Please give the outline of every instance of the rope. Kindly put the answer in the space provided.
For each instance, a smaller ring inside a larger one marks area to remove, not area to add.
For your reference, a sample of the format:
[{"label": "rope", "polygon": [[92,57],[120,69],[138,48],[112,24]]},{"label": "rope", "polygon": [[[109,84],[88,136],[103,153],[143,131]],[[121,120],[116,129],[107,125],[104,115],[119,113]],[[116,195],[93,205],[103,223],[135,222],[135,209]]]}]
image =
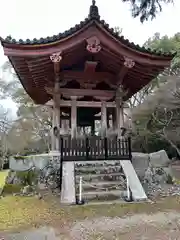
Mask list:
[{"label": "rope", "polygon": [[85,184],[86,184],[91,187],[95,189],[104,190],[108,191],[110,189],[116,188],[116,189],[121,186],[125,187],[126,186],[126,182],[124,180],[121,185],[121,183],[116,185],[114,185],[110,187],[105,187],[107,188],[103,187],[99,187],[96,185],[95,184],[93,185],[87,182],[82,180],[82,183]]}]

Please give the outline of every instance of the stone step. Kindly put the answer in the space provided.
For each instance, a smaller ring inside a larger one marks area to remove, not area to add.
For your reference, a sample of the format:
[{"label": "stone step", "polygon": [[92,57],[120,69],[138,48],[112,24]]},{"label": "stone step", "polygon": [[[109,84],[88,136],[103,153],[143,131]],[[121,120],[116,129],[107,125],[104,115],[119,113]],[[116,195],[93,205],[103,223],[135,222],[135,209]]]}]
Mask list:
[{"label": "stone step", "polygon": [[84,163],[75,164],[76,193],[76,197],[79,197],[79,181],[81,176],[82,178],[82,198],[85,200],[95,201],[99,201],[99,200],[103,201],[119,200],[126,196],[127,196],[126,189],[126,182],[125,177],[120,164],[120,163],[119,159],[118,161],[103,161]]},{"label": "stone step", "polygon": [[76,169],[79,170],[85,170],[87,171],[91,170],[89,171],[96,169],[100,170],[109,169],[119,169],[123,168],[119,165],[114,166],[116,165],[112,166],[114,165],[102,166],[104,165],[100,166],[81,166],[75,167],[75,171]]},{"label": "stone step", "polygon": [[[87,200],[114,200],[121,199],[125,197],[127,197],[127,192],[125,191],[117,190],[114,190],[110,191],[96,191],[82,192],[82,199]],[[77,192],[76,197],[79,198],[79,193],[78,194]]]},{"label": "stone step", "polygon": [[[110,185],[110,186],[114,185],[118,185],[119,183],[119,181],[100,181],[102,182],[98,182],[92,183],[97,186],[103,186],[101,185],[108,186]],[[83,187],[87,186],[88,185],[90,184],[88,183],[83,183]]]},{"label": "stone step", "polygon": [[81,176],[82,178],[82,180],[87,181],[93,182],[98,181],[96,182],[101,181],[116,181],[120,180],[120,182],[122,178],[125,178],[123,173],[119,172],[120,173],[114,173],[108,174],[110,173],[98,174],[90,174],[76,175],[75,177],[77,182]]},{"label": "stone step", "polygon": [[87,161],[75,162],[75,167],[88,167],[93,166],[91,167],[106,166],[119,166],[120,164],[120,160],[115,160],[117,161],[110,160],[112,161]]},{"label": "stone step", "polygon": [[96,161],[83,161],[75,162],[75,167],[77,166],[81,167],[79,166],[88,166],[92,165],[90,166],[95,165],[93,166],[101,165],[105,166],[108,165],[112,166],[116,165],[120,165],[120,160],[98,160]]},{"label": "stone step", "polygon": [[104,173],[109,174],[118,172],[122,172],[122,168],[119,166],[120,167],[116,166],[118,167],[99,167],[95,168],[97,167],[91,168],[92,167],[86,168],[82,168],[82,167],[77,169],[76,167],[75,172],[76,175],[85,174],[102,174]]}]

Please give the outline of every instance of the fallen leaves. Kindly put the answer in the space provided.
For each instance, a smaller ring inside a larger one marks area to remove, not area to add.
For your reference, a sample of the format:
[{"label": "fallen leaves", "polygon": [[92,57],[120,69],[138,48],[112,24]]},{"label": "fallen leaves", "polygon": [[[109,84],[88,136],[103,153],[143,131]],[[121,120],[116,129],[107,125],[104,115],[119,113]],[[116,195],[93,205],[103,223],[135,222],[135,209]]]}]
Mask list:
[{"label": "fallen leaves", "polygon": [[91,219],[103,216],[112,217],[136,214],[141,213],[147,213],[149,214],[160,211],[167,211],[172,209],[179,211],[180,209],[179,201],[180,199],[179,197],[174,197],[166,198],[157,202],[153,204],[149,203],[113,204],[86,205],[82,206],[61,206],[58,197],[52,196],[52,193],[49,197],[40,200],[34,197],[8,196],[0,199],[0,231],[5,231],[3,230],[11,231],[28,228],[44,226],[56,226],[59,230],[64,228],[68,229],[74,222],[85,219]]}]

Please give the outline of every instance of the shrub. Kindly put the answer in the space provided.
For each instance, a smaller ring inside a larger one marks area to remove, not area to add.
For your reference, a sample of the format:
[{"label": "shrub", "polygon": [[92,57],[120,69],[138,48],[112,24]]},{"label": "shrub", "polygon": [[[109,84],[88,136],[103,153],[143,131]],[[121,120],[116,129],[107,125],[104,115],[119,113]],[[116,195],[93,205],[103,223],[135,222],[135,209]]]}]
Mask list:
[{"label": "shrub", "polygon": [[7,184],[4,186],[3,193],[8,194],[19,193],[21,189],[23,186],[22,185],[14,184]]},{"label": "shrub", "polygon": [[21,181],[24,186],[28,185],[32,186],[30,185],[33,185],[33,183],[36,183],[37,179],[37,172],[36,172],[33,170],[28,170],[30,171],[17,172],[16,176],[17,174],[17,176]]}]

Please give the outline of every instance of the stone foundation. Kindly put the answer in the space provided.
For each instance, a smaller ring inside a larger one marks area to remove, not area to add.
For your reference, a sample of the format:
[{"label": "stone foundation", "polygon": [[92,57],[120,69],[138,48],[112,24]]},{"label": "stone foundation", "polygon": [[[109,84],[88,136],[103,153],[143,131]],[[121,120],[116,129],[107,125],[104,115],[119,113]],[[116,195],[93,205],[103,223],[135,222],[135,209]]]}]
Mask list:
[{"label": "stone foundation", "polygon": [[157,174],[158,176],[158,172],[155,172],[162,168],[165,172],[170,173],[168,170],[170,168],[168,168],[170,161],[167,154],[165,150],[162,150],[160,151],[148,154],[134,152],[133,154],[132,152],[132,163],[138,175],[141,180],[144,179],[146,173],[147,176],[147,170],[151,168],[152,169],[154,169],[154,174]]}]

